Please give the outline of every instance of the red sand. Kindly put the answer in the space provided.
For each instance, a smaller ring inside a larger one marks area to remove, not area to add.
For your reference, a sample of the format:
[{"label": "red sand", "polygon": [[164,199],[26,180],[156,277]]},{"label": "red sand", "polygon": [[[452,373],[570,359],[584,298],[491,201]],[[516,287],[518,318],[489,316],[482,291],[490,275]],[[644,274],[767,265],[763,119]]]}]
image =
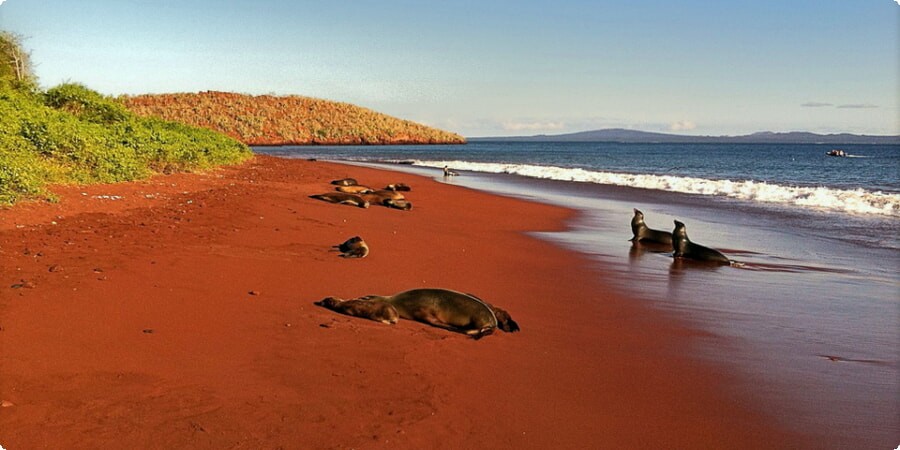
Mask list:
[{"label": "red sand", "polygon": [[[0,211],[0,401],[0,444],[8,448],[607,448],[736,448],[793,447],[809,445],[757,412],[749,398],[734,398],[734,376],[690,358],[689,347],[698,334],[634,300],[614,295],[584,257],[526,235],[522,231],[562,229],[574,211],[464,189],[405,174],[317,162],[259,157],[243,166],[201,175],[161,176],[146,182],[57,189],[61,202],[23,205]],[[473,293],[509,311],[523,329],[518,334],[498,332],[479,341],[410,320],[391,326],[335,313],[311,304],[327,295],[350,298],[367,294],[389,294],[426,285]],[[368,210],[312,200],[307,195],[330,191],[329,180],[349,176],[376,187],[401,181],[411,185],[412,212],[374,206]],[[373,250],[365,260],[344,260],[329,248],[355,235],[363,236]]]}]

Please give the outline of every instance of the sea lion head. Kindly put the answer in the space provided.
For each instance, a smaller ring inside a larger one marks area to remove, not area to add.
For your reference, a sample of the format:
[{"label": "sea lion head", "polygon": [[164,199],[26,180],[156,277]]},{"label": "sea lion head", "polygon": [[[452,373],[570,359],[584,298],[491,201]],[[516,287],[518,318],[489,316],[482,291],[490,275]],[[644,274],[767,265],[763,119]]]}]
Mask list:
[{"label": "sea lion head", "polygon": [[318,306],[322,306],[326,308],[333,308],[337,305],[343,302],[343,300],[335,297],[327,297],[317,302],[313,303]]},{"label": "sea lion head", "polygon": [[644,218],[643,213],[639,210],[635,208],[634,210],[634,215],[631,221],[631,226],[634,237],[630,240],[637,242],[641,237],[641,233],[646,226],[644,222]]},{"label": "sea lion head", "polygon": [[632,220],[633,224],[635,222],[642,222],[644,221],[644,217],[643,213],[639,210],[635,208],[633,209],[634,213],[634,216]]}]

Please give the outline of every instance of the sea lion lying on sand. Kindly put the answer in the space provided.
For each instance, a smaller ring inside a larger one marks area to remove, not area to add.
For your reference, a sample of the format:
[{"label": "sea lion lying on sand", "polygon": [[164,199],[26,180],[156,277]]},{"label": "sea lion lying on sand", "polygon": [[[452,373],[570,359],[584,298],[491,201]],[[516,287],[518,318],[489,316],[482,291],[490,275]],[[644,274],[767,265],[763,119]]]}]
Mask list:
[{"label": "sea lion lying on sand", "polygon": [[396,324],[400,318],[396,308],[386,302],[363,300],[344,300],[332,297],[328,297],[318,302],[314,302],[314,304],[344,314],[356,317],[360,317],[388,324]]},{"label": "sea lion lying on sand", "polygon": [[[353,300],[358,301],[383,303],[392,306],[401,318],[418,321],[449,330],[466,334],[477,339],[492,333],[496,327],[508,332],[519,331],[519,326],[506,311],[492,306],[474,296],[444,289],[415,289],[388,296],[368,295]],[[329,297],[316,304],[328,301],[340,303],[340,299]],[[370,318],[368,310],[360,310],[360,317]],[[355,315],[355,311],[339,311],[351,315]]]},{"label": "sea lion lying on sand", "polygon": [[712,262],[726,265],[732,263],[729,259],[719,251],[691,242],[687,235],[685,226],[682,222],[675,220],[675,227],[672,234],[673,238],[674,257],[679,258],[687,258],[701,261]]},{"label": "sea lion lying on sand", "polygon": [[357,185],[358,183],[356,179],[350,178],[343,178],[345,179],[334,180],[330,182],[330,183],[334,185],[345,186],[350,186]]},{"label": "sea lion lying on sand", "polygon": [[383,190],[379,190],[366,194],[361,194],[361,197],[372,204],[385,205],[385,201],[389,199],[392,200],[405,200],[405,197],[400,193],[395,191]]},{"label": "sea lion lying on sand", "polygon": [[385,187],[385,190],[396,191],[411,191],[411,187],[403,183],[398,183],[394,184],[390,184]]},{"label": "sea lion lying on sand", "polygon": [[363,258],[367,256],[369,252],[369,246],[358,236],[351,238],[339,245],[333,246],[333,248],[337,248],[341,253],[340,257],[349,258]]},{"label": "sea lion lying on sand", "polygon": [[405,210],[412,210],[412,203],[406,200],[402,199],[398,200],[387,198],[381,203],[385,206],[396,209]]},{"label": "sea lion lying on sand", "polygon": [[374,192],[374,189],[366,186],[358,185],[352,185],[350,186],[338,186],[334,189],[339,192],[358,194],[365,194],[369,193]]},{"label": "sea lion lying on sand", "polygon": [[668,245],[672,245],[672,233],[665,231],[650,229],[645,223],[643,214],[639,209],[634,209],[634,215],[631,222],[631,226],[633,234],[632,242],[649,242]]},{"label": "sea lion lying on sand", "polygon": [[359,195],[339,192],[330,192],[328,193],[311,195],[310,198],[318,199],[332,203],[343,204],[355,206],[362,208],[368,208],[370,203],[360,196]]}]

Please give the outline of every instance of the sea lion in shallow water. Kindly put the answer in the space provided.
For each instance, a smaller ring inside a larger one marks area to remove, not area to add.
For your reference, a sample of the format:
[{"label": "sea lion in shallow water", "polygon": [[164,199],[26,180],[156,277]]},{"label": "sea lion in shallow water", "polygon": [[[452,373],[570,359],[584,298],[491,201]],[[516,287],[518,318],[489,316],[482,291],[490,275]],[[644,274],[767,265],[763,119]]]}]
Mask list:
[{"label": "sea lion in shallow water", "polygon": [[365,194],[370,193],[375,191],[371,188],[366,186],[358,185],[352,185],[350,186],[338,186],[334,189],[339,192],[358,194]]},{"label": "sea lion in shallow water", "polygon": [[369,246],[358,236],[351,238],[339,245],[333,246],[333,247],[338,249],[341,253],[340,257],[349,258],[363,258],[367,256],[369,252]]},{"label": "sea lion in shallow water", "polygon": [[357,185],[358,183],[356,179],[350,178],[343,178],[345,179],[334,180],[330,182],[332,185],[345,186],[350,186]]},{"label": "sea lion in shallow water", "polygon": [[643,214],[639,209],[634,209],[634,215],[631,222],[631,226],[633,234],[632,242],[648,242],[668,245],[672,245],[672,233],[665,231],[656,230],[649,228],[645,223]]},{"label": "sea lion in shallow water", "polygon": [[674,250],[674,257],[679,258],[686,258],[701,261],[712,262],[720,264],[730,264],[731,262],[728,258],[719,251],[691,242],[687,235],[686,228],[682,222],[675,220],[675,227],[672,236],[672,242]]},{"label": "sea lion in shallow water", "polygon": [[356,317],[360,317],[388,324],[396,324],[400,318],[396,308],[387,303],[379,301],[359,300],[344,300],[333,297],[328,297],[318,302],[314,302],[314,304],[344,314]]},{"label": "sea lion in shallow water", "polygon": [[370,203],[359,195],[339,192],[330,192],[328,193],[311,195],[310,198],[318,199],[332,203],[343,204],[355,206],[362,208],[368,208]]}]

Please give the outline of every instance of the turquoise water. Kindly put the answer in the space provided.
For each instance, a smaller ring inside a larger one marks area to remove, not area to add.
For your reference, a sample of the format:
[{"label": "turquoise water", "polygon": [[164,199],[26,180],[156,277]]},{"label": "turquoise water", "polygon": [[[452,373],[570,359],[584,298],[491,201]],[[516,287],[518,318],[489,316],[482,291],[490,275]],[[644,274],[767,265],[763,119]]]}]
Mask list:
[{"label": "turquoise water", "polygon": [[[480,143],[463,146],[417,147],[297,147],[257,148],[258,152],[294,157],[386,164],[387,168],[432,176],[443,182],[567,206],[582,211],[568,231],[540,235],[591,256],[597,263],[598,275],[680,320],[728,339],[700,340],[697,351],[698,356],[739,369],[753,392],[776,409],[764,411],[800,431],[813,432],[840,447],[893,448],[900,438],[900,226],[900,146],[843,146],[850,159],[824,156],[832,147],[813,145],[703,145],[555,143]],[[693,241],[719,249],[739,264],[728,267],[707,267],[674,260],[669,249],[634,247],[629,243],[632,208],[642,209],[651,228],[672,230],[674,219],[684,222]],[[462,173],[459,177],[441,178],[444,164]],[[415,204],[415,190],[409,196]]]}]

